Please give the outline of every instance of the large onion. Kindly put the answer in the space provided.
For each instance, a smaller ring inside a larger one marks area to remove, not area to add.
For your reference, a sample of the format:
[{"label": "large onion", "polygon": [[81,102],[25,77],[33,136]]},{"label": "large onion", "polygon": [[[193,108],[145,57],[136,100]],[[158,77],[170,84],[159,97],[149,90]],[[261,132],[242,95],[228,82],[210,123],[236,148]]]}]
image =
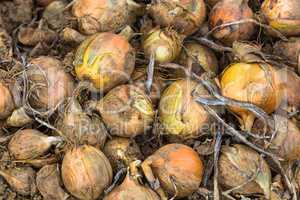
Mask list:
[{"label": "large onion", "polygon": [[107,32],[91,36],[82,43],[77,50],[74,61],[75,69],[77,77],[81,80],[87,80],[91,82],[95,88],[99,90],[100,92],[107,91],[112,88],[127,81],[134,69],[135,61],[135,54],[134,50],[126,39],[122,36]]},{"label": "large onion", "polygon": [[142,165],[143,170],[146,177],[150,183],[154,183],[157,177],[164,192],[165,191],[172,197],[176,196],[176,199],[182,198],[187,196],[196,191],[200,185],[204,171],[203,164],[198,154],[191,148],[185,145],[179,144],[169,144],[162,147],[144,161]]},{"label": "large onion", "polygon": [[296,36],[300,34],[300,2],[297,0],[265,0],[262,5],[261,7],[261,11],[263,15],[266,19],[270,26],[271,26],[279,31],[283,34],[287,36]]},{"label": "large onion", "polygon": [[168,1],[154,1],[148,6],[148,10],[150,14],[154,19],[155,23],[167,27],[171,26],[181,33],[186,34],[184,35],[189,35],[195,32],[199,29],[201,25],[204,21],[206,16],[206,8],[205,4],[203,0],[170,0]]},{"label": "large onion", "polygon": [[15,103],[14,102],[13,97],[9,89],[4,83],[0,82],[0,119],[5,119],[10,116],[10,115],[13,111],[15,107]]},{"label": "large onion", "polygon": [[133,137],[140,134],[144,133],[149,127],[152,123],[154,118],[154,110],[151,101],[147,95],[140,89],[133,85],[121,85],[109,91],[98,103],[96,109],[100,113],[103,120],[112,135],[124,137]]},{"label": "large onion", "polygon": [[[281,103],[282,95],[282,89],[280,85],[278,75],[275,70],[271,65],[262,63],[235,63],[228,66],[224,71],[221,77],[220,82],[221,91],[222,95],[235,100],[252,103],[258,106],[263,109],[268,113],[274,112]],[[234,112],[237,116],[240,122],[242,129],[250,131],[252,126],[255,119],[255,115],[249,111],[246,110],[239,107],[230,107],[229,109]]]},{"label": "large onion", "polygon": [[112,180],[112,169],[110,164],[108,160],[103,153],[99,150],[91,146],[85,145],[73,149],[66,153],[62,163],[62,176],[63,182],[67,190],[74,196],[79,199],[84,200],[93,200],[97,199],[110,184]]},{"label": "large onion", "polygon": [[247,22],[249,23],[244,23],[236,24],[218,28],[216,27],[229,23],[233,23],[238,21],[243,20],[253,19],[254,16],[252,10],[249,8],[247,0],[221,0],[214,6],[210,14],[209,21],[211,29],[216,29],[212,32],[214,37],[229,45],[231,45],[234,41],[239,40],[247,40],[251,37],[254,32],[255,28],[253,23]]}]

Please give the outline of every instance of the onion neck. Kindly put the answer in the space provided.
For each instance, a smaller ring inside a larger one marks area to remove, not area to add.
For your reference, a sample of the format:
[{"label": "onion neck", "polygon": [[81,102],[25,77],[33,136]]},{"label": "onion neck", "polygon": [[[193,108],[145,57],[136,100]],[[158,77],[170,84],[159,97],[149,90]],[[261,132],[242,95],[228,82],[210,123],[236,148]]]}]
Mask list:
[{"label": "onion neck", "polygon": [[240,121],[241,125],[241,129],[244,131],[250,132],[254,123],[254,121],[256,117],[254,114],[250,113],[245,113],[247,114],[242,115]]},{"label": "onion neck", "polygon": [[120,35],[124,37],[129,41],[131,40],[134,35],[134,33],[133,29],[128,25],[124,27],[119,34]]}]

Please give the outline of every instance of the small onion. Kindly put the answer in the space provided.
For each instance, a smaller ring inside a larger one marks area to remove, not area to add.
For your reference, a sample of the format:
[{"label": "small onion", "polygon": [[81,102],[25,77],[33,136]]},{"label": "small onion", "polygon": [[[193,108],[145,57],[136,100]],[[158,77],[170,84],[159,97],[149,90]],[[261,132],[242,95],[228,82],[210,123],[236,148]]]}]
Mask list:
[{"label": "small onion", "polygon": [[175,137],[186,139],[195,137],[199,135],[201,131],[200,129],[206,125],[210,119],[209,115],[205,109],[201,105],[194,101],[192,94],[194,92],[202,96],[208,96],[208,91],[201,85],[194,81],[190,80],[178,80],[165,89],[162,95],[159,105],[159,119],[163,129],[167,132],[163,134]]},{"label": "small onion", "polygon": [[245,195],[258,194],[264,194],[267,199],[271,198],[270,197],[271,183],[271,173],[269,167],[264,159],[256,152],[249,148],[245,146],[237,144],[231,147],[225,145],[221,150],[221,154],[219,160],[219,179],[218,177],[219,182],[224,189],[230,189],[234,188],[238,186],[243,186],[232,191],[233,194],[241,194]]},{"label": "small onion", "polygon": [[42,195],[45,200],[66,200],[69,196],[62,188],[62,187],[59,170],[57,164],[52,164],[54,165],[47,165],[40,169],[37,174],[36,181],[37,187],[39,191]]},{"label": "small onion", "polygon": [[77,77],[81,80],[87,80],[91,82],[95,88],[102,92],[107,91],[116,86],[126,82],[129,78],[134,69],[135,61],[135,54],[134,50],[126,39],[125,37],[111,33],[106,32],[94,35],[85,40],[78,48],[75,57],[74,64]]},{"label": "small onion", "polygon": [[198,154],[191,148],[185,145],[179,144],[169,144],[162,147],[149,157],[142,163],[142,167],[145,175],[150,183],[154,183],[157,177],[163,190],[167,192],[171,196],[177,195],[176,196],[177,199],[185,197],[198,190],[203,176],[204,171],[204,167],[202,162]]},{"label": "small onion", "polygon": [[181,33],[186,35],[190,35],[197,31],[205,20],[206,14],[206,6],[203,0],[171,0],[167,1],[152,1],[152,4],[149,5],[148,10],[151,16],[153,17],[156,24],[161,25],[165,27],[169,27],[171,26]]},{"label": "small onion", "polygon": [[[121,185],[118,186],[107,195],[103,200],[160,200],[159,196],[152,190],[149,187],[143,186],[139,183],[139,174],[135,173],[136,169],[129,169],[131,170],[128,170],[127,174]],[[131,164],[131,167],[132,168],[136,166],[132,167],[135,164]]]},{"label": "small onion", "polygon": [[113,176],[111,166],[108,160],[103,153],[99,150],[91,146],[85,145],[73,149],[67,152],[64,157],[61,170],[63,182],[67,190],[74,196],[79,199],[84,200],[94,200],[98,198],[103,193],[104,189],[108,187],[111,184]]},{"label": "small onion", "polygon": [[176,58],[180,53],[181,49],[182,37],[178,33],[171,29],[162,29],[154,28],[145,34],[143,38],[142,44],[144,51],[145,55],[150,58],[152,54],[153,55],[155,60],[159,63],[166,63],[171,62],[176,59]]},{"label": "small onion", "polygon": [[24,130],[18,131],[12,138],[9,143],[8,145],[8,149],[15,159],[20,160],[22,160],[33,159],[43,155],[44,154],[52,147],[50,146],[56,145],[62,142],[62,138],[53,136],[48,136],[36,130],[32,129],[26,129]]},{"label": "small onion", "polygon": [[[282,89],[279,83],[279,79],[278,75],[275,70],[271,65],[262,63],[235,63],[230,65],[224,70],[220,80],[220,86],[222,95],[232,99],[255,104],[261,108],[267,113],[271,113],[277,109],[281,102],[282,96]],[[250,131],[252,126],[255,119],[255,115],[249,111],[242,108],[236,107],[229,107],[229,109],[235,113],[240,122],[242,129]]]},{"label": "small onion", "polygon": [[29,102],[31,106],[35,109],[41,109],[44,111],[54,111],[67,97],[71,96],[74,88],[74,82],[71,76],[63,70],[63,64],[58,60],[52,57],[42,56],[34,59],[30,62],[31,66],[27,72],[27,76],[30,82],[30,91]]},{"label": "small onion", "polygon": [[274,28],[281,32],[283,34],[287,36],[296,36],[300,34],[300,4],[299,0],[265,0],[262,5],[261,7],[261,11],[263,15],[266,19],[269,25]]},{"label": "small onion", "polygon": [[[182,51],[178,59],[178,63],[186,67],[190,65],[191,63],[191,68],[190,70],[195,73],[199,76],[204,72],[208,72],[209,73],[213,76],[217,76],[218,66],[218,61],[216,57],[216,56],[212,50],[204,46],[194,42],[190,43],[188,43],[184,44],[185,48]],[[186,77],[182,75],[181,75],[181,77]]]},{"label": "small onion", "polygon": [[134,137],[137,135],[144,133],[145,130],[147,130],[153,121],[154,117],[154,110],[150,98],[142,91],[134,85],[121,85],[109,91],[97,104],[96,110],[100,113],[104,123],[110,131],[112,135],[124,137]]},{"label": "small onion", "polygon": [[255,29],[255,25],[251,22],[238,24],[217,28],[215,28],[224,25],[222,24],[233,23],[242,20],[253,19],[254,15],[251,9],[248,5],[248,1],[242,0],[221,0],[215,5],[211,11],[209,19],[210,29],[217,29],[213,32],[213,36],[217,39],[223,42],[228,45],[231,45],[234,41],[239,40],[248,40],[253,34]]},{"label": "small onion", "polygon": [[0,82],[0,120],[5,119],[10,116],[10,115],[13,111],[15,107],[15,103],[14,102],[13,97],[9,89],[4,83]]},{"label": "small onion", "polygon": [[109,160],[115,172],[119,171],[120,169],[128,167],[130,163],[136,160],[140,160],[144,157],[143,156],[138,145],[136,144],[134,140],[131,140],[127,138],[115,137],[114,136],[111,140],[107,141],[104,147],[103,151]]},{"label": "small onion", "polygon": [[36,191],[35,178],[36,174],[34,170],[32,168],[28,167],[17,167],[5,170],[0,170],[0,176],[2,176],[7,182],[13,190],[22,195],[30,195],[35,193]]}]

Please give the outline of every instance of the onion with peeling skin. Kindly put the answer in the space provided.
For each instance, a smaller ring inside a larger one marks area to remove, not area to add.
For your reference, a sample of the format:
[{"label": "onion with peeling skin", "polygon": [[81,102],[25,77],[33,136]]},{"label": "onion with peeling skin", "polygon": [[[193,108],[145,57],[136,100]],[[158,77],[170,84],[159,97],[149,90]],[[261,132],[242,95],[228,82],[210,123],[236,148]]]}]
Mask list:
[{"label": "onion with peeling skin", "polygon": [[72,149],[65,154],[62,164],[61,174],[63,181],[64,185],[69,192],[74,196],[79,199],[84,200],[94,200],[98,198],[103,192],[112,182],[113,175],[111,166],[108,160],[100,150],[88,145],[84,145],[79,147]]},{"label": "onion with peeling skin", "polygon": [[15,108],[15,105],[13,97],[9,89],[4,83],[0,82],[0,120],[7,119],[5,118],[9,117]]}]

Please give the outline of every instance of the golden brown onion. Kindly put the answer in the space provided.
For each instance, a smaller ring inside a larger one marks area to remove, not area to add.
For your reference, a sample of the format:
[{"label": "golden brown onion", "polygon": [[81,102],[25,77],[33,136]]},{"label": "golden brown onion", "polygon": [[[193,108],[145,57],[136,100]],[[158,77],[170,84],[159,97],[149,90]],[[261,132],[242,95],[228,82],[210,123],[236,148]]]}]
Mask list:
[{"label": "golden brown onion", "polygon": [[44,154],[52,147],[50,146],[56,145],[62,142],[62,138],[53,136],[48,136],[36,130],[32,129],[24,129],[14,134],[8,145],[9,152],[12,154],[15,159],[20,160],[33,159],[43,155]]},{"label": "golden brown onion", "polygon": [[63,64],[58,60],[52,57],[42,56],[34,59],[30,62],[31,66],[27,72],[27,76],[30,82],[30,95],[29,101],[31,106],[35,109],[41,109],[44,111],[54,111],[67,97],[71,96],[74,88],[74,82],[71,76],[63,70]]},{"label": "golden brown onion", "polygon": [[241,185],[243,186],[231,192],[234,194],[242,194],[246,195],[257,194],[264,194],[267,199],[271,198],[270,197],[271,183],[271,173],[268,165],[264,159],[256,152],[249,148],[243,145],[237,144],[231,147],[229,146],[224,146],[221,150],[221,154],[219,160],[219,179],[218,177],[219,182],[224,189],[231,189]]},{"label": "golden brown onion", "polygon": [[276,29],[286,36],[298,36],[300,33],[300,1],[298,0],[265,0],[262,5],[261,7],[261,11],[263,15],[266,19],[269,25],[275,29]]},{"label": "golden brown onion", "polygon": [[109,91],[97,104],[96,110],[100,113],[104,123],[109,130],[112,135],[124,137],[134,137],[145,132],[149,127],[152,123],[154,118],[154,110],[150,98],[142,91],[134,85],[121,85]]},{"label": "golden brown onion", "polygon": [[69,150],[64,157],[61,170],[63,182],[67,190],[74,196],[79,199],[84,200],[94,200],[98,198],[103,192],[111,183],[113,177],[112,170],[111,166],[108,160],[102,152],[94,147],[85,145]]},{"label": "golden brown onion", "polygon": [[[282,89],[280,84],[278,75],[275,70],[271,65],[262,63],[235,63],[230,65],[224,70],[220,80],[220,86],[222,95],[229,98],[233,99],[254,104],[258,106],[268,113],[271,113],[277,109],[281,102],[282,96]],[[249,111],[239,107],[229,107],[230,110],[234,112],[237,116],[240,122],[242,129],[250,131],[252,126],[255,119],[255,115]]]},{"label": "golden brown onion", "polygon": [[185,145],[175,143],[166,145],[157,150],[154,154],[150,156],[142,163],[142,167],[145,175],[147,179],[150,183],[154,183],[156,178],[158,178],[160,185],[164,191],[168,193],[171,198],[176,194],[176,199],[185,197],[198,190],[201,182],[204,171],[204,167],[202,162],[198,154],[191,148]]},{"label": "golden brown onion", "polygon": [[162,126],[165,131],[166,135],[182,138],[184,139],[191,138],[198,136],[201,132],[201,128],[208,124],[210,119],[209,115],[205,109],[193,99],[192,92],[196,93],[204,98],[208,96],[207,90],[201,85],[194,81],[185,79],[187,80],[179,80],[173,83],[168,87],[164,91],[161,98],[159,105],[159,119]]},{"label": "golden brown onion", "polygon": [[134,142],[136,141],[127,138],[115,137],[114,136],[111,140],[107,141],[104,147],[103,151],[105,155],[106,155],[110,162],[114,171],[116,172],[121,169],[124,168],[128,167],[130,163],[136,160],[140,160],[144,157],[143,156],[138,145]]},{"label": "golden brown onion", "polygon": [[10,115],[13,111],[15,107],[15,105],[13,97],[9,89],[4,83],[0,82],[0,119],[5,119],[10,116]]},{"label": "golden brown onion", "polygon": [[111,33],[107,32],[103,33],[97,34],[88,38],[81,44],[77,50],[75,57],[74,64],[77,77],[81,80],[87,80],[91,82],[95,88],[102,92],[107,91],[116,86],[126,82],[129,78],[134,69],[135,61],[135,54],[134,50],[126,39],[125,37]]},{"label": "golden brown onion", "polygon": [[47,165],[40,169],[37,174],[36,181],[37,187],[39,191],[42,195],[45,200],[66,200],[69,196],[62,188],[62,187],[59,170],[57,163],[52,165]]},{"label": "golden brown onion", "polygon": [[217,28],[215,28],[228,23],[232,23],[243,20],[252,19],[254,16],[252,11],[248,5],[248,1],[242,0],[221,0],[215,5],[211,11],[209,18],[210,28],[215,30],[212,35],[217,39],[223,42],[228,45],[231,45],[234,41],[239,40],[247,40],[251,37],[255,30],[255,27],[253,23],[243,23]]},{"label": "golden brown onion", "polygon": [[154,1],[148,6],[148,10],[150,14],[154,19],[155,23],[164,27],[174,27],[178,31],[183,34],[187,35],[191,35],[199,29],[201,25],[204,21],[206,16],[206,6],[203,0],[170,0],[168,1]]}]

